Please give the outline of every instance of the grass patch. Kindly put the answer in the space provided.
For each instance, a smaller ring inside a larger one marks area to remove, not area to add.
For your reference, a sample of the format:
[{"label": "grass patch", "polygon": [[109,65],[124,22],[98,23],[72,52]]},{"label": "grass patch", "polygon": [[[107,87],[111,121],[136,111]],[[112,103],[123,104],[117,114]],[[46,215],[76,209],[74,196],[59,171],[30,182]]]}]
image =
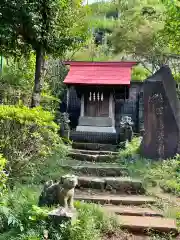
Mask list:
[{"label": "grass patch", "polygon": [[141,140],[140,138],[134,138],[127,148],[119,153],[119,160],[120,164],[127,168],[131,177],[137,177],[142,179],[146,185],[150,184],[154,185],[152,186],[158,185],[166,192],[172,193],[177,196],[180,196],[180,155],[178,155],[172,159],[163,160],[155,161],[147,159],[141,157],[139,153],[139,148]]},{"label": "grass patch", "polygon": [[[139,147],[141,142],[141,138],[134,138],[127,148],[119,153],[119,160],[120,164],[127,168],[130,176],[133,177],[142,179],[149,194],[153,195],[158,197],[157,202],[155,206],[156,210],[158,208],[163,212],[165,217],[176,219],[178,227],[180,227],[180,201],[177,205],[177,200],[180,195],[180,154],[171,159],[155,161],[141,157],[139,151]],[[161,239],[156,236],[151,239]],[[171,238],[161,238],[164,239],[173,239]]]}]

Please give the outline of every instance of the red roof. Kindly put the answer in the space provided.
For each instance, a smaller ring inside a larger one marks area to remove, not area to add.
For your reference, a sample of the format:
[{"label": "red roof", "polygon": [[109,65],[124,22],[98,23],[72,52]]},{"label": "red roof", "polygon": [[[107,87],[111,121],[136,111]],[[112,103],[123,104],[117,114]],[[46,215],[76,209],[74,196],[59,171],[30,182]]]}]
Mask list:
[{"label": "red roof", "polygon": [[136,62],[65,62],[66,65],[70,65],[70,69],[68,74],[64,81],[65,84],[82,84],[91,85],[89,84],[96,85],[128,85],[130,84],[131,76],[131,67],[137,64]]}]

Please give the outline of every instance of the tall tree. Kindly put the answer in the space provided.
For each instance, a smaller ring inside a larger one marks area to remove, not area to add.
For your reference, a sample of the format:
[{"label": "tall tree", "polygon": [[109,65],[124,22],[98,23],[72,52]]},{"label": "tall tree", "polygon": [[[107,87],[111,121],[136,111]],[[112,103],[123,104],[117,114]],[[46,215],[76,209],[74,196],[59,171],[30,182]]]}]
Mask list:
[{"label": "tall tree", "polygon": [[[165,10],[164,6],[160,0],[135,0],[131,1],[126,1],[128,2],[120,1],[120,9],[122,4],[122,10],[120,16],[119,26],[115,28],[112,35],[112,41],[114,48],[115,53],[120,53],[126,56],[130,56],[143,63],[150,71],[154,71],[158,66],[162,64],[163,60],[163,54],[169,52],[167,45],[166,38],[163,36],[162,38],[162,31],[164,28],[165,15],[164,14]],[[150,62],[152,66],[152,69],[148,67]]]},{"label": "tall tree", "polygon": [[86,37],[86,25],[84,19],[86,13],[84,7],[81,2],[81,0],[27,0],[0,0],[0,20],[1,24],[0,29],[0,49],[3,54],[9,54],[17,56],[23,54],[28,54],[32,51],[35,51],[36,55],[36,62],[34,84],[31,107],[34,107],[40,105],[40,96],[43,84],[43,73],[45,69],[45,56],[48,54],[55,56],[60,56],[68,49],[76,48]]}]

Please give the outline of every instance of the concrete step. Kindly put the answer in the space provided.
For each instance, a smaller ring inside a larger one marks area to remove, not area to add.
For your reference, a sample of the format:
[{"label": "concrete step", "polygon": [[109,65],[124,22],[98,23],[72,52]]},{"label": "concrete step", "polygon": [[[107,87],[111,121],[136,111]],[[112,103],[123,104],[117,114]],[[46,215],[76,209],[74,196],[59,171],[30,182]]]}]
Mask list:
[{"label": "concrete step", "polygon": [[117,151],[117,145],[107,144],[91,143],[85,143],[77,142],[73,142],[72,144],[72,148],[75,149],[93,150],[98,151],[110,151],[114,152]]},{"label": "concrete step", "polygon": [[154,217],[128,216],[117,216],[118,222],[119,222],[121,227],[134,232],[142,232],[152,230],[161,232],[166,233],[176,233],[178,232],[176,224],[176,221],[172,219],[168,219],[159,217]]},{"label": "concrete step", "polygon": [[72,152],[70,152],[69,154],[69,158],[70,157],[74,159],[82,161],[97,162],[114,162],[116,158],[116,156],[112,155],[94,155],[82,153]]},{"label": "concrete step", "polygon": [[93,203],[105,204],[124,205],[134,205],[138,206],[139,205],[150,204],[154,204],[156,201],[156,199],[151,197],[139,195],[123,195],[107,194],[103,193],[95,194],[95,195],[84,193],[86,192],[78,191],[76,190],[75,196],[75,200],[88,202]]},{"label": "concrete step", "polygon": [[134,206],[124,206],[118,205],[120,206],[112,205],[103,205],[102,207],[105,211],[117,214],[118,215],[135,216],[141,216],[158,217],[163,217],[163,214],[157,211],[155,211],[150,208],[146,208]]},{"label": "concrete step", "polygon": [[93,176],[81,176],[79,177],[78,178],[78,187],[85,188],[100,189],[101,191],[108,190],[114,191],[118,193],[140,194],[144,194],[145,192],[145,190],[141,181],[142,180],[131,179],[133,178],[127,177],[101,177],[97,178]]},{"label": "concrete step", "polygon": [[61,168],[62,167],[69,170],[74,172],[74,174],[79,175],[86,174],[86,176],[88,175],[92,176],[91,175],[99,177],[105,177],[110,176],[114,177],[123,176],[128,176],[128,171],[125,167],[121,167],[117,164],[111,163],[113,164],[103,163],[91,163],[82,161],[72,160],[66,160],[61,164]]},{"label": "concrete step", "polygon": [[92,150],[78,149],[73,149],[72,152],[85,154],[92,155],[108,155],[112,156],[110,155],[116,156],[120,153],[117,152],[109,151],[96,150]]}]

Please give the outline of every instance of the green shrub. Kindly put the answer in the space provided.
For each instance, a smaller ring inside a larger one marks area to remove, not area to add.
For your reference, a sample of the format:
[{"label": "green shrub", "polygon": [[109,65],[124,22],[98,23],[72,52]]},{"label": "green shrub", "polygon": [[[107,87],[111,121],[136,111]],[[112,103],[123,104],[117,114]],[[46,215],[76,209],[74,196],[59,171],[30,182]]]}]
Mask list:
[{"label": "green shrub", "polygon": [[0,74],[0,92],[2,100],[4,104],[18,104],[19,101],[21,101],[25,104],[29,105],[31,98],[32,90],[34,78],[35,58],[35,54],[32,54],[27,58],[22,57],[18,59],[10,58],[8,60],[8,64],[5,63],[2,71]]},{"label": "green shrub", "polygon": [[6,188],[7,175],[4,170],[6,166],[6,162],[7,164],[5,157],[4,159],[1,153],[0,155],[0,197],[2,197],[4,192],[5,192]]},{"label": "green shrub", "polygon": [[40,208],[36,206],[40,192],[40,191],[39,187],[35,187],[29,185],[23,186],[19,184],[14,187],[13,191],[9,190],[7,195],[4,198],[3,204],[0,205],[0,232],[5,234],[10,231],[12,231],[12,235],[20,234],[26,232],[31,232],[31,228],[32,229],[36,230],[36,226],[38,225],[42,227],[44,227],[46,218],[47,218],[47,212],[48,212],[46,208]]},{"label": "green shrub", "polygon": [[0,205],[0,233],[6,232],[10,229],[13,228],[21,230],[23,230],[23,224],[22,226],[21,222],[10,208],[6,207],[7,206]]},{"label": "green shrub", "polygon": [[[33,177],[31,176],[25,176],[25,178],[23,178],[24,182],[34,184],[41,184],[47,182],[45,181],[53,180],[57,180],[61,178],[59,177],[70,172],[70,170],[63,169],[62,166],[61,167],[63,161],[66,161],[66,159],[62,153],[63,152],[56,152],[51,156],[47,157],[43,162],[43,164],[38,165],[36,168],[36,173]],[[66,147],[62,145],[61,149]],[[65,150],[66,152],[66,149]]]},{"label": "green shrub", "polygon": [[143,81],[147,79],[147,76],[148,78],[151,74],[151,72],[146,69],[142,66],[135,66],[132,70],[132,80],[141,81]]},{"label": "green shrub", "polygon": [[78,219],[72,227],[70,227],[69,231],[69,235],[72,236],[68,239],[79,240],[83,239],[90,240],[91,240],[93,235],[93,239],[97,240],[100,239],[100,236],[110,233],[117,231],[118,224],[115,218],[115,216],[109,216],[104,213],[100,206],[99,206],[95,204],[90,204],[86,203],[76,202],[75,205],[78,211],[78,215],[79,215]]},{"label": "green shrub", "polygon": [[144,180],[144,183],[149,184],[149,183],[153,185],[154,186],[158,184],[165,192],[170,192],[176,195],[180,196],[180,154],[175,157],[171,159],[155,161],[148,159],[143,158],[139,153],[139,149],[141,141],[141,139],[139,138],[134,138],[130,144],[129,142],[129,144],[125,150],[120,150],[119,155],[119,161],[121,165],[123,164],[128,170],[130,176],[140,178]]},{"label": "green shrub", "polygon": [[[73,221],[69,226],[64,223],[60,225],[55,227],[51,225],[46,221],[48,212],[51,209],[45,208],[40,208],[36,206],[38,198],[40,191],[39,187],[35,186],[21,185],[17,185],[8,195],[4,202],[4,206],[0,207],[0,220],[2,223],[0,226],[5,226],[2,228],[0,227],[1,234],[0,239],[4,240],[9,239],[13,240],[17,239],[22,240],[39,239],[41,240],[43,236],[43,230],[47,229],[51,240],[66,240],[70,239],[77,240],[91,240],[93,235],[93,240],[97,240],[101,239],[101,236],[110,233],[117,231],[117,224],[116,219],[112,216],[105,215],[102,209],[98,205],[94,204],[90,204],[78,202],[75,202],[75,206],[78,212],[78,219]],[[2,209],[6,209],[3,213]],[[121,234],[122,237],[122,231]]]},{"label": "green shrub", "polygon": [[38,164],[43,164],[44,159],[55,150],[59,150],[64,154],[65,149],[61,143],[61,139],[58,134],[58,130],[59,128],[55,122],[53,121],[54,117],[50,112],[44,111],[39,107],[37,108],[30,109],[24,106],[10,106],[0,105],[0,150],[8,161],[7,165],[7,169],[9,173],[9,180],[18,180],[22,176],[27,174],[32,176],[37,168]]},{"label": "green shrub", "polygon": [[[17,59],[12,57],[7,59],[4,63],[3,69],[0,73],[0,99],[4,104],[8,105],[12,105],[19,104],[21,101],[25,106],[30,106],[31,102],[33,85],[34,83],[34,75],[35,63],[36,59],[34,54],[32,53],[27,57],[22,56]],[[41,106],[46,110],[53,112],[59,107],[60,96],[64,90],[65,86],[63,83],[63,81],[67,73],[67,69],[64,65],[59,63],[59,60],[55,60],[48,57],[47,62],[47,69],[45,74],[43,87],[41,95]]]},{"label": "green shrub", "polygon": [[139,152],[139,148],[141,141],[142,140],[138,137],[134,137],[130,143],[128,143],[127,147],[124,149],[123,150],[121,149],[119,153],[119,156],[121,160],[130,159],[134,158]]},{"label": "green shrub", "polygon": [[166,180],[161,182],[160,184],[162,189],[166,192],[170,192],[175,194],[176,195],[180,196],[180,178],[174,178],[176,179]]}]

